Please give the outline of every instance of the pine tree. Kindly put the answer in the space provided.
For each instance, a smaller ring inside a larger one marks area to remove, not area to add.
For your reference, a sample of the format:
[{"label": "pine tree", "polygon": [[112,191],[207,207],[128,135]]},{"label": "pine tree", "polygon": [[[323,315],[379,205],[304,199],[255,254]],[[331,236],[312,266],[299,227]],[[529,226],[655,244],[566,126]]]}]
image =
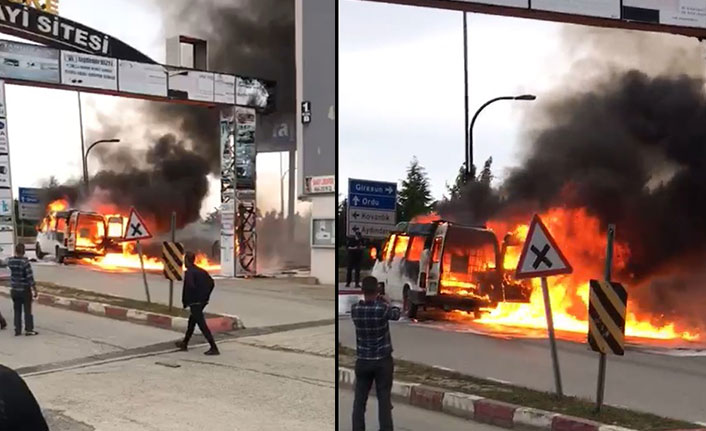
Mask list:
[{"label": "pine tree", "polygon": [[[445,200],[452,201],[460,197],[461,192],[467,183],[469,177],[466,172],[466,166],[465,161],[459,169],[458,173],[453,186],[446,185],[446,188],[449,195]],[[475,176],[475,168],[471,172],[471,177]]]},{"label": "pine tree", "polygon": [[398,220],[403,221],[408,221],[419,215],[428,214],[435,204],[431,195],[429,180],[425,170],[419,163],[415,156],[411,162],[407,170],[407,175],[406,179],[402,181],[402,186],[398,196]]},{"label": "pine tree", "polygon": [[485,163],[480,175],[478,178],[479,182],[484,184],[490,186],[493,177],[491,169],[493,160],[491,156]]}]

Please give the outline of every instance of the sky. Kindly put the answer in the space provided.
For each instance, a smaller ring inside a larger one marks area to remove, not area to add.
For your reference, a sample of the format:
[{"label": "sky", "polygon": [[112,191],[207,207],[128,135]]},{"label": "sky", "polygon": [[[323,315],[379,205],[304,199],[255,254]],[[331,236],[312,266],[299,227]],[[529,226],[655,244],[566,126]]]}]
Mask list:
[{"label": "sky", "polygon": [[[81,151],[78,101],[76,92],[14,86],[7,86],[6,93],[11,160],[12,181],[15,195],[18,187],[37,187],[52,174],[61,182],[81,176]],[[165,37],[161,11],[153,2],[141,0],[60,0],[60,15],[98,30],[119,39],[161,63],[165,62]],[[258,155],[258,206],[265,212],[280,207],[280,153]],[[119,111],[120,98],[83,93],[82,97],[84,130],[95,129],[98,123],[96,115],[99,111],[111,115],[129,115],[134,113]],[[218,179],[212,178],[211,191],[202,207],[202,215],[220,205],[220,188]],[[96,163],[91,164],[89,159],[89,170],[96,173]],[[1,35],[5,40],[20,40],[7,35]],[[283,170],[287,170],[287,160],[285,154]]]},{"label": "sky", "polygon": [[[339,194],[345,198],[349,178],[400,182],[412,158],[416,156],[429,175],[433,197],[440,200],[445,190],[445,184],[453,182],[464,159],[463,17],[461,12],[352,0],[340,0],[339,10]],[[528,93],[541,97],[552,90],[557,79],[566,71],[560,39],[563,24],[468,13],[469,85],[469,110],[472,115],[485,101],[498,96],[511,96]],[[523,146],[522,121],[535,102],[503,101],[490,106],[479,116],[474,129],[474,157],[476,167],[492,156],[496,181],[501,181],[506,168],[519,164]]]}]

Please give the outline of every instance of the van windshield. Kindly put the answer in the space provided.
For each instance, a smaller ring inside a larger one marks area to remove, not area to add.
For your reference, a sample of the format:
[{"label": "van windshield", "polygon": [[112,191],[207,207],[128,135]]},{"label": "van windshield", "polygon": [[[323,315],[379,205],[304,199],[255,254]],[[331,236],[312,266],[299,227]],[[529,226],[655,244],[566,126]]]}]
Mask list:
[{"label": "van windshield", "polygon": [[76,227],[76,247],[78,248],[94,250],[100,248],[105,237],[105,222],[102,216],[89,214],[81,214],[78,218],[78,223]]}]

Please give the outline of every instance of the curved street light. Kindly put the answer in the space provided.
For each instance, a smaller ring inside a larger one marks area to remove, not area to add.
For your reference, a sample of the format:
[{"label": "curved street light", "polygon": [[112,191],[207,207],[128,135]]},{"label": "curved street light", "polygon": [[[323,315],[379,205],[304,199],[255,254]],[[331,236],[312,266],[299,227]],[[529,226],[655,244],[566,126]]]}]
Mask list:
[{"label": "curved street light", "polygon": [[106,140],[99,140],[91,144],[88,148],[83,158],[83,177],[85,189],[87,195],[89,191],[88,168],[88,156],[91,150],[97,145],[103,143],[119,143],[121,139],[108,139]]},{"label": "curved street light", "polygon": [[525,95],[511,96],[503,96],[492,99],[483,104],[475,113],[471,122],[468,133],[468,148],[466,148],[466,173],[467,177],[470,177],[471,171],[471,167],[473,164],[473,130],[476,120],[479,115],[486,107],[495,102],[503,100],[535,101],[537,96],[530,94],[523,94]]}]

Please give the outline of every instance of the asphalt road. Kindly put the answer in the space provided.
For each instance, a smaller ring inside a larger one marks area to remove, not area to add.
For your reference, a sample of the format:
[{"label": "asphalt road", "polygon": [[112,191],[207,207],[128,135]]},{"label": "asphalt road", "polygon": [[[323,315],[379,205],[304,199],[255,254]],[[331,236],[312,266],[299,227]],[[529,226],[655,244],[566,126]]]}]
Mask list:
[{"label": "asphalt road", "polygon": [[[216,313],[238,315],[247,327],[255,327],[288,324],[335,318],[335,292],[332,286],[314,286],[299,284],[291,281],[275,279],[233,280],[217,279],[212,298],[207,310]],[[141,273],[112,273],[100,272],[85,266],[38,263],[33,265],[36,280],[112,295],[142,300],[147,299]],[[147,274],[152,302],[169,303],[169,282],[161,275]],[[174,283],[174,305],[181,307],[181,283]]]},{"label": "asphalt road", "polygon": [[[393,345],[396,357],[426,364],[448,368],[467,374],[494,379],[541,390],[553,391],[554,385],[548,340],[504,339],[470,333],[457,332],[402,321],[391,324]],[[628,351],[624,357],[609,356],[605,399],[606,403],[684,420],[706,423],[706,399],[702,396],[706,383],[706,356],[683,357]],[[559,341],[558,346],[564,393],[595,400],[598,359],[597,354],[590,351],[582,344]],[[341,317],[339,324],[339,340],[343,345],[355,347],[354,329],[349,317]]]},{"label": "asphalt road", "polygon": [[[436,412],[417,408],[405,404],[395,403],[393,409],[393,419],[395,431],[427,431],[432,430],[455,431],[495,431],[503,429],[470,421]],[[341,388],[338,392],[339,409],[338,413],[339,431],[350,431],[353,399],[353,391]],[[366,430],[378,430],[377,413],[377,399],[371,396],[368,400],[366,416]]]}]

